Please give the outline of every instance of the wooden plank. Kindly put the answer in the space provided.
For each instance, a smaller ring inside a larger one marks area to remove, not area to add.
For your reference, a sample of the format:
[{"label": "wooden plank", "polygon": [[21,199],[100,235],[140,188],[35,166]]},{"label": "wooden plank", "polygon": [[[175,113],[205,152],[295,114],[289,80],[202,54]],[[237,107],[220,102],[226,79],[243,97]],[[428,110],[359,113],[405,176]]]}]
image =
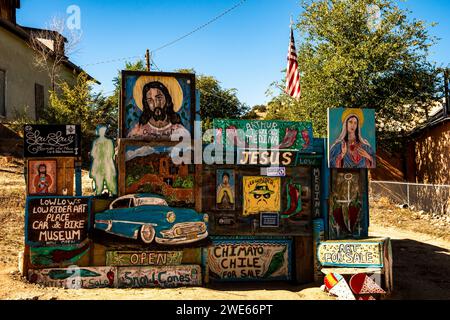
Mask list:
[{"label": "wooden plank", "polygon": [[64,268],[75,265],[82,267],[88,267],[90,263],[91,240],[87,240],[79,245],[62,245],[54,247],[30,247],[30,269]]},{"label": "wooden plank", "polygon": [[313,243],[313,237],[295,237],[295,262],[296,278],[296,282],[300,284],[314,282],[314,266]]},{"label": "wooden plank", "polygon": [[182,261],[183,257],[183,251],[106,251],[106,265],[111,266],[173,266],[180,265]]},{"label": "wooden plank", "polygon": [[153,288],[157,287],[166,288],[170,288],[184,286],[200,286],[202,282],[201,269],[200,265],[183,265],[179,266],[168,266],[134,267],[118,267],[117,284],[118,288]]},{"label": "wooden plank", "polygon": [[75,158],[57,158],[57,195],[64,195],[73,196],[74,192],[74,188]]},{"label": "wooden plank", "polygon": [[114,287],[117,273],[117,269],[114,267],[73,267],[75,268],[53,269],[29,270],[28,279],[31,283],[35,283],[49,287],[57,287],[71,289],[76,289],[83,288],[87,289],[94,288],[101,288]]},{"label": "wooden plank", "polygon": [[106,264],[106,254],[107,248],[104,246],[100,244],[96,243],[93,244],[93,248],[91,251],[91,265],[94,266],[105,266]]},{"label": "wooden plank", "polygon": [[202,253],[201,248],[183,248],[182,260],[182,264],[202,264]]}]

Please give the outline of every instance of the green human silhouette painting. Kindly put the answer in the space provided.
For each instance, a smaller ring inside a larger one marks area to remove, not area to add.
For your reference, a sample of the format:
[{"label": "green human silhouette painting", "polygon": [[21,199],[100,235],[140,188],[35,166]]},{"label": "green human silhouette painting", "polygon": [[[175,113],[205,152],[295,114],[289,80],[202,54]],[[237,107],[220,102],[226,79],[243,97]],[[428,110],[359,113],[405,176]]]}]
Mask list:
[{"label": "green human silhouette painting", "polygon": [[104,192],[105,187],[111,195],[117,195],[117,173],[114,161],[114,145],[113,141],[105,136],[107,130],[107,126],[98,126],[96,130],[97,138],[94,140],[91,151],[91,164],[90,177],[94,182],[94,190],[96,195],[99,196]]}]

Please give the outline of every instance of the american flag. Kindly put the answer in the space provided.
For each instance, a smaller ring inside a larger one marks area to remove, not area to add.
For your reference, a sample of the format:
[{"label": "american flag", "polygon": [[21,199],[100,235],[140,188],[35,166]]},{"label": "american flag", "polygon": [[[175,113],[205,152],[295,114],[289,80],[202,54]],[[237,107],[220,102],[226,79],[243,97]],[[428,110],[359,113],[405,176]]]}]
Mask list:
[{"label": "american flag", "polygon": [[295,49],[294,32],[291,26],[291,34],[288,55],[287,75],[286,78],[286,93],[298,100],[300,99],[301,95],[300,79],[300,75],[298,69],[298,64],[296,48]]}]

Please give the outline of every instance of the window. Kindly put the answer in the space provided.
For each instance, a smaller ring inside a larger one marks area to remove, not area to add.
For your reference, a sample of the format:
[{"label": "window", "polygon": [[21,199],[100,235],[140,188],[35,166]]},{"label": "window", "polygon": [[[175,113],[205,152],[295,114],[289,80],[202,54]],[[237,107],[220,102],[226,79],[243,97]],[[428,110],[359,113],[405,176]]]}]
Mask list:
[{"label": "window", "polygon": [[41,85],[36,83],[35,86],[35,108],[36,120],[39,120],[42,115],[42,113],[44,110],[44,87]]},{"label": "window", "polygon": [[4,70],[0,70],[0,116],[5,117],[6,117],[6,73]]},{"label": "window", "polygon": [[118,209],[129,208],[130,206],[130,201],[133,199],[127,198],[123,199],[120,199],[116,201],[112,204],[112,208],[114,209]]}]

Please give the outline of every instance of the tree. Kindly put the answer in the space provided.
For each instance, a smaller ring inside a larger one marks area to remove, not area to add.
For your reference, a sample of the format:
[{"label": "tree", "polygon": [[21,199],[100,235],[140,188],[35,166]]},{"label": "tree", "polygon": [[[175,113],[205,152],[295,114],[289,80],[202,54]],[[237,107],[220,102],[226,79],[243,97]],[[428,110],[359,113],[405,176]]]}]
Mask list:
[{"label": "tree", "polygon": [[249,112],[242,116],[242,119],[249,120],[259,120],[264,119],[267,114],[267,106],[263,105],[255,105]]},{"label": "tree", "polygon": [[[117,76],[113,80],[114,86],[114,90],[113,94],[108,97],[101,100],[101,105],[103,106],[104,118],[106,119],[106,123],[110,126],[109,131],[111,137],[117,137],[118,133],[118,122],[120,105],[121,83],[121,70],[119,70]],[[125,66],[124,70],[135,71],[146,71],[145,64],[143,60],[138,60],[134,62],[125,62]]]},{"label": "tree", "polygon": [[[428,49],[437,41],[428,34],[427,25],[424,21],[408,19],[409,12],[399,8],[393,0],[310,0],[302,2],[303,10],[295,27],[304,34],[298,53],[302,87],[302,99],[298,102],[283,94],[274,97],[269,104],[268,118],[277,119],[283,118],[312,121],[317,135],[326,136],[327,108],[341,107],[372,108],[376,110],[377,118],[377,125],[381,142],[388,142],[390,137],[404,135],[416,125],[419,120],[426,116],[430,107],[439,97],[439,80],[435,66],[427,61]],[[284,87],[282,82],[273,86]]]},{"label": "tree", "polygon": [[80,124],[82,136],[82,155],[84,160],[88,161],[88,153],[90,150],[91,144],[96,135],[95,132],[97,126],[101,124],[106,124],[109,118],[104,111],[111,109],[105,97],[100,94],[92,94],[92,87],[93,82],[86,73],[80,73],[77,78],[74,86],[64,81],[58,82],[56,91],[50,91],[49,106],[45,108],[43,117],[46,123],[55,124]]},{"label": "tree", "polygon": [[[237,89],[226,89],[221,86],[219,81],[215,77],[207,75],[196,75],[196,86],[200,93],[200,110],[202,121],[202,126],[204,131],[208,129],[212,128],[212,120],[216,118],[240,118],[248,112],[249,108],[246,104],[242,103],[237,96]],[[195,73],[195,69],[181,69],[176,72],[185,73]]]},{"label": "tree", "polygon": [[50,21],[45,29],[34,29],[28,28],[30,31],[30,39],[28,45],[34,50],[34,58],[33,62],[36,67],[46,72],[49,76],[53,92],[56,88],[57,83],[60,79],[60,68],[62,64],[68,60],[67,56],[75,53],[80,42],[81,38],[81,31],[69,30],[66,27],[66,21],[64,18],[55,16]]}]

